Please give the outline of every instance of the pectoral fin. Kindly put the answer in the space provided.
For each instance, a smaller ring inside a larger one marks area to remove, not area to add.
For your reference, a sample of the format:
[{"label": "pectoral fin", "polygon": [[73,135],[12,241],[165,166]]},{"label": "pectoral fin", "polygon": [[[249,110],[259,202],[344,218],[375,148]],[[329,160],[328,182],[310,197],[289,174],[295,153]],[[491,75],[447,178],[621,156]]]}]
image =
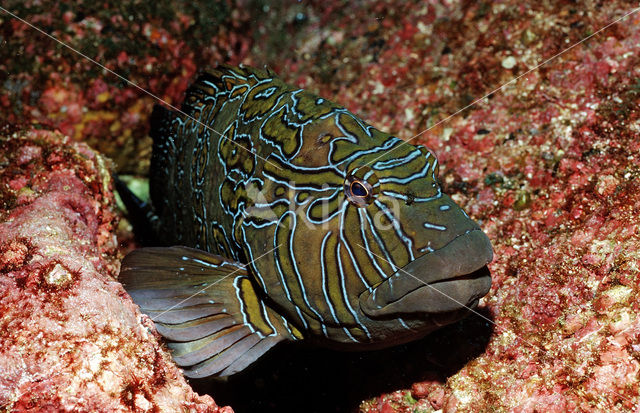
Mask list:
[{"label": "pectoral fin", "polygon": [[302,339],[301,333],[261,299],[244,265],[200,250],[184,247],[142,248],[127,255],[123,261],[119,278],[142,312],[150,316],[160,334],[166,338],[176,364],[183,368],[186,377],[226,376],[236,373],[252,363],[280,341]]}]

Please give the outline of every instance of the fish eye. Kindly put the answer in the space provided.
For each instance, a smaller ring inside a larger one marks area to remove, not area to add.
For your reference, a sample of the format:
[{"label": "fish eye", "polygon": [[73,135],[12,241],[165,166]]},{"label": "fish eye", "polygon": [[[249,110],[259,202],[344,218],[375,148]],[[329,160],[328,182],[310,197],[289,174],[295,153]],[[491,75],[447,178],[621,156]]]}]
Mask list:
[{"label": "fish eye", "polygon": [[373,202],[374,199],[379,190],[379,182],[373,171],[369,168],[365,166],[355,168],[348,173],[345,179],[344,186],[344,192],[347,199],[350,203],[358,207],[365,207]]},{"label": "fish eye", "polygon": [[373,188],[368,182],[357,178],[353,176],[349,176],[345,182],[344,188],[347,199],[354,205],[360,207],[365,207],[373,201]]},{"label": "fish eye", "polygon": [[355,181],[351,183],[350,188],[351,194],[358,197],[366,197],[369,193],[369,192],[366,187],[359,182]]}]

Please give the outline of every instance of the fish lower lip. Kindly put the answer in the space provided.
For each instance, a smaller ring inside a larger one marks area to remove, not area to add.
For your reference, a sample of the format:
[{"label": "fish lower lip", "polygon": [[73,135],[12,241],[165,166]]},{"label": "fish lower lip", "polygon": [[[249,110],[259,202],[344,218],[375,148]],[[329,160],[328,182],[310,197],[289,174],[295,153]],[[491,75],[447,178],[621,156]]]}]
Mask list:
[{"label": "fish lower lip", "polygon": [[[487,266],[471,274],[431,283],[410,292],[401,298],[398,302],[403,307],[410,307],[414,309],[414,312],[443,313],[454,311],[466,307],[470,307],[476,305],[480,298],[484,296],[489,291],[491,284],[491,278]],[[393,304],[390,304],[388,311],[394,311]]]},{"label": "fish lower lip", "polygon": [[405,313],[441,313],[453,311],[472,305],[489,291],[491,279],[487,265],[493,258],[493,251],[489,240],[482,231],[476,230],[459,236],[444,247],[433,252],[420,257],[399,270],[371,291],[364,291],[359,298],[361,310],[368,316],[377,317]]},{"label": "fish lower lip", "polygon": [[439,280],[434,281],[426,284],[433,286],[439,283],[453,281],[472,280],[480,278],[484,276],[489,276],[490,278],[490,273],[487,266],[483,266],[483,267],[479,269],[468,274],[460,275],[445,279]]}]

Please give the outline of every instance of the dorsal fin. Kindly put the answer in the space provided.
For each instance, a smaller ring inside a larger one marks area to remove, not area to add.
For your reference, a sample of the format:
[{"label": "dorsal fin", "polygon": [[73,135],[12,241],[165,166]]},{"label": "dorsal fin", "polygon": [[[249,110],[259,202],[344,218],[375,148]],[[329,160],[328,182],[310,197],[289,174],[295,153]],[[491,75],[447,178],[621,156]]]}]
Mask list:
[{"label": "dorsal fin", "polygon": [[184,369],[184,374],[189,377],[227,376],[242,370],[280,341],[302,339],[302,334],[279,314],[263,302],[256,292],[255,287],[244,265],[200,250],[184,247],[142,248],[127,255],[123,261],[119,278],[142,312],[150,316],[155,321],[158,332],[166,338],[176,363]]},{"label": "dorsal fin", "polygon": [[159,139],[164,139],[170,132],[172,123],[175,116],[173,111],[160,104],[155,104],[149,119],[150,127],[149,135],[154,140],[154,146]]},{"label": "dorsal fin", "polygon": [[[246,66],[221,65],[200,74],[196,80],[187,90],[183,110],[188,114],[190,109],[189,104],[191,100],[198,101],[202,100],[201,94],[205,94],[209,96],[214,96],[221,92],[227,92],[231,91],[238,86],[251,86],[262,80],[272,78],[277,78],[275,73]],[[241,88],[236,93],[241,93]]]}]

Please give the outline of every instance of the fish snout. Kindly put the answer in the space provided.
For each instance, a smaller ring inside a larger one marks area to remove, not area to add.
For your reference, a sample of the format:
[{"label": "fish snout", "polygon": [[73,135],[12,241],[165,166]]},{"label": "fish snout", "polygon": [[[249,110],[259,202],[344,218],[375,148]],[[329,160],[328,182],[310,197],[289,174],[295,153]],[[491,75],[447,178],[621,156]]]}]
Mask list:
[{"label": "fish snout", "polygon": [[367,290],[360,295],[359,300],[362,311],[369,317],[385,317],[396,314],[409,313],[445,313],[476,306],[478,302],[490,289],[491,279],[487,264],[493,260],[493,250],[489,239],[480,229],[470,231],[455,238],[442,248],[419,257],[402,268],[371,290]]}]

